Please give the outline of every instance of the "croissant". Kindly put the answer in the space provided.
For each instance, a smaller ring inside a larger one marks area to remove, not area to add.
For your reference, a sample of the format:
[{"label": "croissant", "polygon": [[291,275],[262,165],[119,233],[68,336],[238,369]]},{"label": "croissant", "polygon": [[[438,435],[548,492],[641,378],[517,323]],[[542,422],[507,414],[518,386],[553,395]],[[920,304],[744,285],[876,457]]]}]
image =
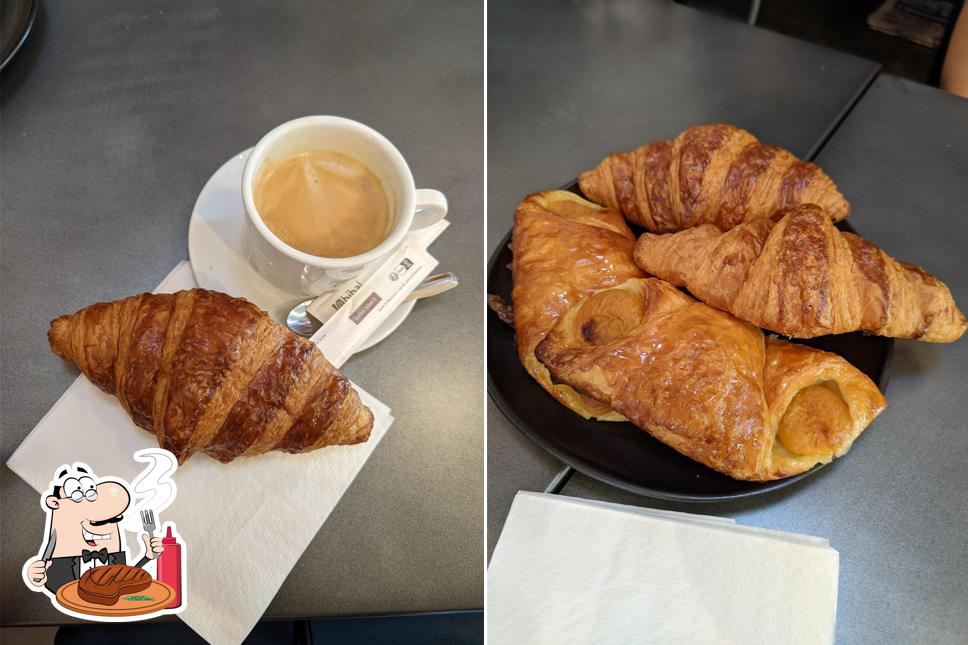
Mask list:
[{"label": "croissant", "polygon": [[934,342],[951,342],[962,336],[968,324],[945,285],[916,265],[897,262],[870,242],[856,235],[838,230],[817,205],[800,205],[775,222],[764,218],[743,224],[724,233],[711,224],[673,234],[661,235],[644,234],[635,246],[635,260],[643,270],[679,286],[686,286],[698,299],[756,325],[791,337],[804,338],[862,330],[876,335],[917,339]]},{"label": "croissant", "polygon": [[143,294],[112,302],[96,304],[52,321],[48,336],[52,352],[76,365],[100,389],[116,396],[136,425],[154,434],[160,446],[172,452],[181,463],[200,450],[225,463],[241,455],[255,455],[274,450],[296,453],[336,444],[352,444],[367,441],[374,418],[348,381],[329,363],[313,343],[298,337],[274,322],[253,303],[213,291],[194,289],[170,294]]},{"label": "croissant", "polygon": [[609,155],[594,170],[581,174],[579,181],[580,190],[591,200],[618,210],[629,220],[653,232],[671,232],[709,223],[726,230],[746,221],[775,215],[796,205],[810,203],[820,204],[836,222],[848,216],[850,207],[831,179],[815,164],[801,161],[780,147],[762,144],[750,133],[730,124],[692,126],[672,140],[649,143],[632,152]]},{"label": "croissant", "polygon": [[543,387],[563,404],[585,418],[594,417],[605,420],[623,420],[620,416],[601,403],[578,394],[570,386],[553,383],[546,369],[534,356],[534,349],[560,316],[582,297],[593,290],[622,283],[627,279],[644,275],[631,259],[635,237],[619,214],[591,203],[568,191],[551,191],[528,196],[517,207],[513,232],[512,297],[514,317],[520,360],[525,368]]},{"label": "croissant", "polygon": [[736,479],[762,481],[792,476],[844,453],[887,403],[874,382],[838,355],[766,336],[760,329],[697,301],[660,279],[632,279],[618,286],[594,292],[567,311],[536,349],[536,355],[557,382],[567,383],[577,391],[604,402],[656,438],[689,457]]}]

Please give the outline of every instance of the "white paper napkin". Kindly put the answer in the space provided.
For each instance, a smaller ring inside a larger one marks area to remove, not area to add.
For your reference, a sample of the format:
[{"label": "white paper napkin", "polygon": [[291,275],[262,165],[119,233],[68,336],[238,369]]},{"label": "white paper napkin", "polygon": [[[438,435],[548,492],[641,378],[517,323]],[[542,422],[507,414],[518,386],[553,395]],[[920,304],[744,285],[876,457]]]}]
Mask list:
[{"label": "white paper napkin", "polygon": [[647,509],[527,492],[518,492],[488,568],[487,623],[490,645],[518,643],[610,643],[689,643],[795,644],[833,643],[835,625],[839,555],[825,539],[742,526],[728,519]]},{"label": "white paper napkin", "polygon": [[[368,442],[351,446],[333,446],[300,455],[273,452],[224,464],[198,453],[177,470],[174,477],[178,490],[176,501],[156,519],[157,523],[173,521],[184,540],[187,559],[187,608],[178,616],[206,640],[216,644],[241,642],[258,621],[301,554],[333,510],[393,421],[389,408],[357,386],[361,399],[374,413],[374,426]],[[13,454],[7,465],[39,492],[46,490],[57,466],[83,460],[101,476],[114,475],[130,481],[145,467],[131,458],[136,450],[156,446],[153,436],[135,426],[115,398],[103,393],[82,376],[78,377]],[[161,284],[155,292],[169,292],[196,287],[188,262],[181,262]],[[139,557],[142,548],[139,535],[127,533],[125,538],[133,557]],[[38,545],[43,541],[43,522],[37,517]]]}]

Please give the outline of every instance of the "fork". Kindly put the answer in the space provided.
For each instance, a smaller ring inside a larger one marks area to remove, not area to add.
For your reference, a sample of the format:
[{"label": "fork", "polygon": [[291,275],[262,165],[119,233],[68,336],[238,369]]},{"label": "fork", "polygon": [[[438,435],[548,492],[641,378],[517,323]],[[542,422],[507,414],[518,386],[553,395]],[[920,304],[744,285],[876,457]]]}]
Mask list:
[{"label": "fork", "polygon": [[156,529],[155,519],[152,509],[141,510],[140,515],[145,532],[154,538],[154,532]]}]

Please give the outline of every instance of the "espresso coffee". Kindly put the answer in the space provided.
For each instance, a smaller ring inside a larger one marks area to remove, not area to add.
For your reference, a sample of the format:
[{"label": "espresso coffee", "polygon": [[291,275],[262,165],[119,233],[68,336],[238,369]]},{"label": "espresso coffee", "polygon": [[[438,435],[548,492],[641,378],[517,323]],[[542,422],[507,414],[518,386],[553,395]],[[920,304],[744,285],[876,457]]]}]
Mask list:
[{"label": "espresso coffee", "polygon": [[388,198],[377,176],[366,166],[350,156],[333,151],[317,151],[297,154],[278,161],[267,161],[254,185],[253,194],[256,210],[269,229],[287,245],[311,255],[329,258],[342,258],[362,254],[378,246],[388,236],[391,223]]}]

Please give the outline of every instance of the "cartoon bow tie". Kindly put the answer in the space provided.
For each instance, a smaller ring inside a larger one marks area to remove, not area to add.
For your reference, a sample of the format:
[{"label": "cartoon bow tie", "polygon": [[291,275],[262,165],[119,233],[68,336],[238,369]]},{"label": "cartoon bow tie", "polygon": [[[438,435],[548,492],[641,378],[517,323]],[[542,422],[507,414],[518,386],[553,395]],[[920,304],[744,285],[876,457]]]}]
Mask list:
[{"label": "cartoon bow tie", "polygon": [[101,549],[92,551],[84,549],[82,551],[82,560],[86,563],[93,559],[98,560],[103,563],[107,563],[108,559],[107,549],[102,547]]}]

